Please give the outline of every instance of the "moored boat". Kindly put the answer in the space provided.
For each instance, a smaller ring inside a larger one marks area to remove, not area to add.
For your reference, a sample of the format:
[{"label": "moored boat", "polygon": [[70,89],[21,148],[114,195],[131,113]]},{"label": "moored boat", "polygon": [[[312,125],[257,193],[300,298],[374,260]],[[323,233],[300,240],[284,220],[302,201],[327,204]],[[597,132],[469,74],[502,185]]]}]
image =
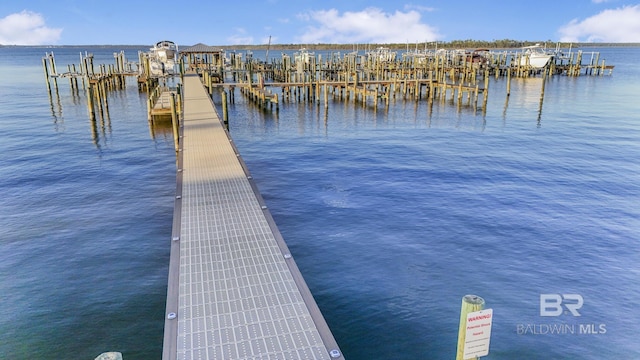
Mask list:
[{"label": "moored boat", "polygon": [[384,47],[379,47],[374,50],[367,52],[366,56],[376,62],[391,62],[395,60],[396,56],[396,52],[392,51],[388,48]]},{"label": "moored boat", "polygon": [[297,63],[309,64],[311,59],[316,55],[312,52],[309,52],[306,48],[301,48],[298,52],[294,53],[294,61]]},{"label": "moored boat", "polygon": [[536,44],[536,45],[524,47],[521,49],[523,50],[520,59],[520,66],[529,66],[536,69],[543,68],[548,65],[552,58],[553,58],[553,54],[545,51],[540,44]]},{"label": "moored boat", "polygon": [[151,76],[154,77],[171,76],[176,74],[176,68],[178,51],[178,47],[173,41],[164,40],[156,43],[147,54],[149,59],[149,71]]}]

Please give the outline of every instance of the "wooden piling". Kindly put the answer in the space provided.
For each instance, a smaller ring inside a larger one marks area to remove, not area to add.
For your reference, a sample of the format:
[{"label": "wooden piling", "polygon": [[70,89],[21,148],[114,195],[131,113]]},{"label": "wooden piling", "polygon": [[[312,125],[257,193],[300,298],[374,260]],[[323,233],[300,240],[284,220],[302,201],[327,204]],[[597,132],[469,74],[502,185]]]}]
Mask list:
[{"label": "wooden piling", "polygon": [[86,96],[87,98],[87,105],[90,119],[95,120],[95,111],[93,99],[94,95],[93,93],[94,91],[93,87],[90,82],[86,88],[87,92]]},{"label": "wooden piling", "polygon": [[328,86],[326,84],[323,86],[324,94],[324,105],[326,109],[328,106]]},{"label": "wooden piling", "polygon": [[[464,347],[466,335],[467,319],[467,314],[478,311],[483,310],[485,305],[485,300],[479,296],[473,295],[466,295],[462,298],[462,302],[460,316],[458,337],[456,357],[456,360],[466,360],[463,356],[464,351]],[[477,357],[472,358],[477,360]]]},{"label": "wooden piling", "polygon": [[182,113],[182,88],[181,84],[177,84],[176,93],[177,111],[178,115]]},{"label": "wooden piling", "polygon": [[107,82],[103,81],[101,83],[102,90],[101,95],[102,93],[102,99],[104,103],[103,107],[105,112],[108,113],[109,110],[107,92],[106,83]]},{"label": "wooden piling", "polygon": [[46,58],[42,58],[43,67],[44,71],[45,77],[46,82],[49,93],[51,93],[51,88],[49,70],[47,64],[47,60]]},{"label": "wooden piling", "polygon": [[51,74],[55,76],[57,76],[57,72],[55,64],[55,60],[53,52],[51,53],[50,53],[48,57],[51,69]]},{"label": "wooden piling", "polygon": [[[350,55],[342,59],[333,55],[324,60],[320,56],[307,58],[303,62],[297,58],[293,63],[288,55],[282,55],[282,61],[274,60],[269,64],[259,63],[250,57],[244,63],[236,53],[232,60],[233,72],[229,75],[237,77],[243,94],[263,108],[277,108],[280,97],[282,101],[315,102],[318,107],[324,95],[324,108],[328,107],[329,91],[331,96],[355,102],[362,101],[363,106],[367,105],[368,97],[372,96],[374,108],[383,98],[387,107],[391,98],[400,94],[405,99],[412,98],[418,101],[425,95],[429,102],[439,97],[443,101],[457,102],[458,106],[466,104],[477,108],[480,92],[483,96],[483,105],[486,110],[491,76],[507,78],[506,93],[510,97],[511,87],[511,77],[516,76],[523,77],[540,76],[542,70],[533,68],[521,52],[505,52],[491,54],[487,61],[481,63],[469,61],[470,56],[452,52],[434,53],[432,57],[419,61],[414,57],[403,56],[402,60],[382,61],[368,56]],[[559,60],[550,63],[542,76],[551,76],[555,73],[565,73],[570,76],[580,75],[580,53],[569,61],[570,69]],[[226,94],[225,104],[233,103],[233,85],[213,84],[219,75],[224,78],[224,72],[214,72],[210,66],[209,71],[200,67],[203,82],[210,92],[217,86],[230,86],[230,92]],[[592,55],[591,65],[581,65],[590,74],[602,74],[607,67],[598,63],[599,57]],[[276,97],[269,89],[270,85],[281,88]],[[123,68],[122,59],[118,58],[116,71]],[[449,99],[447,91],[452,91]]]},{"label": "wooden piling", "polygon": [[101,88],[98,82],[94,80],[92,84],[94,98],[94,102],[97,107],[97,110],[101,113],[103,113],[103,110],[101,98]]},{"label": "wooden piling", "polygon": [[544,97],[546,81],[547,75],[546,77],[547,71],[543,70],[542,82],[541,89],[540,99],[540,103],[542,103]]},{"label": "wooden piling", "polygon": [[223,121],[225,125],[227,128],[228,130],[228,111],[227,98],[227,94],[225,90],[223,88],[222,93],[222,101],[223,117]]},{"label": "wooden piling", "polygon": [[53,75],[53,82],[56,93],[58,93],[58,87],[57,76],[58,76],[56,67],[55,62],[55,60],[53,52],[49,55],[48,59],[49,59],[51,75]]},{"label": "wooden piling", "polygon": [[171,115],[173,132],[175,151],[177,152],[179,149],[179,137],[178,122],[178,118],[176,110],[176,101],[175,94],[171,93]]}]

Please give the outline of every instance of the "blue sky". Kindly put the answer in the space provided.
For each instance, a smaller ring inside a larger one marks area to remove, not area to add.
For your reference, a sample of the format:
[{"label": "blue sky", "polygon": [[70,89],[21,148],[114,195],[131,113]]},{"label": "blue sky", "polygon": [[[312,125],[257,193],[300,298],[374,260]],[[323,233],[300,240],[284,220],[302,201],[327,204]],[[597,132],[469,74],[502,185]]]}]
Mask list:
[{"label": "blue sky", "polygon": [[203,43],[212,45],[266,44],[270,36],[272,44],[358,43],[417,43],[471,39],[478,40],[492,40],[507,39],[536,41],[599,42],[640,42],[640,3],[617,0],[543,0],[532,1],[508,0],[485,1],[471,0],[398,1],[382,0],[327,0],[321,1],[301,0],[189,1],[55,0],[24,0],[20,1],[3,1],[0,5],[0,44],[27,45],[149,45],[161,40],[171,40],[183,46]]}]

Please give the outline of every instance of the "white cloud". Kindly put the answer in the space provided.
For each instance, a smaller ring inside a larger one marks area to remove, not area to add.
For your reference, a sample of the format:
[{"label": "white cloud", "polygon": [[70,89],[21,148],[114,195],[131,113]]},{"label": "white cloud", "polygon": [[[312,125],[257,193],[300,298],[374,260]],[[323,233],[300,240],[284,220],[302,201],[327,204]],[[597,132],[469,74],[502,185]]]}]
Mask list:
[{"label": "white cloud", "polygon": [[640,42],[640,5],[626,6],[620,8],[605,10],[595,15],[580,21],[576,19],[573,20],[559,29],[560,37],[560,41],[565,42]]},{"label": "white cloud", "polygon": [[233,35],[227,38],[227,39],[230,45],[249,45],[253,44],[254,39],[250,36]]},{"label": "white cloud", "polygon": [[50,28],[46,26],[44,19],[40,14],[25,10],[21,12],[8,15],[0,20],[0,44],[9,45],[32,45],[55,44],[59,39],[63,29]]},{"label": "white cloud", "polygon": [[253,36],[248,35],[245,29],[243,28],[235,28],[236,34],[229,36],[227,39],[231,45],[242,45],[253,44],[254,40]]},{"label": "white cloud", "polygon": [[405,12],[385,13],[380,9],[371,7],[358,12],[345,12],[341,14],[335,9],[313,11],[301,14],[297,17],[303,21],[312,23],[297,40],[302,43],[395,43],[433,41],[440,37],[436,29],[428,25],[421,23],[421,15],[418,11],[412,10]]}]

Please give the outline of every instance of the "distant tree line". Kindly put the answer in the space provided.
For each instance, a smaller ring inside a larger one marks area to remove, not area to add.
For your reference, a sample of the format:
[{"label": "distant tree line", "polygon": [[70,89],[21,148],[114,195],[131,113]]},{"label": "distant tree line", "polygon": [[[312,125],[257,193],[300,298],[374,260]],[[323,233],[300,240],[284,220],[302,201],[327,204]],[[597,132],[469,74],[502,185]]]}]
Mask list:
[{"label": "distant tree line", "polygon": [[558,43],[561,48],[575,47],[592,47],[596,46],[600,47],[607,46],[615,47],[626,46],[640,46],[640,43],[580,43],[558,42],[550,40],[532,41],[524,40],[526,41],[507,39],[489,41],[468,39],[466,40],[455,40],[448,42],[443,41],[415,43],[402,43],[334,44],[273,44],[269,45],[265,44],[261,45],[221,45],[220,48],[227,50],[265,50],[268,48],[272,50],[297,50],[305,48],[311,51],[334,50],[348,51],[374,49],[378,47],[385,47],[394,50],[413,50],[415,49],[424,50],[425,48],[430,50],[443,48],[446,49],[479,49],[483,48],[492,49],[517,48],[538,44],[545,45],[550,48],[555,48]]},{"label": "distant tree line", "polygon": [[[479,49],[483,48],[492,49],[517,48],[539,44],[549,47],[555,47],[558,42],[550,40],[531,41],[525,40],[526,41],[508,39],[487,41],[467,39],[468,40],[438,41],[415,43],[375,43],[341,44],[273,44],[269,45],[265,44],[257,45],[211,45],[226,50],[266,50],[267,48],[275,50],[298,50],[302,47],[312,51],[317,50],[335,50],[348,51],[374,49],[378,47],[385,47],[394,50],[418,49],[422,50],[427,49],[432,50],[436,48],[453,49]],[[6,45],[0,44],[0,47],[40,47],[44,46],[53,47],[78,48],[93,47],[112,47],[131,48],[148,47],[151,45],[134,45],[130,44],[126,45],[52,45]],[[559,42],[560,47],[567,48],[571,45],[575,48],[578,47],[619,47],[640,46],[640,43],[595,43],[591,42],[585,43],[579,43]],[[179,44],[179,47],[190,46],[194,44]]]}]

